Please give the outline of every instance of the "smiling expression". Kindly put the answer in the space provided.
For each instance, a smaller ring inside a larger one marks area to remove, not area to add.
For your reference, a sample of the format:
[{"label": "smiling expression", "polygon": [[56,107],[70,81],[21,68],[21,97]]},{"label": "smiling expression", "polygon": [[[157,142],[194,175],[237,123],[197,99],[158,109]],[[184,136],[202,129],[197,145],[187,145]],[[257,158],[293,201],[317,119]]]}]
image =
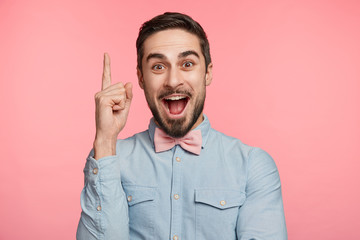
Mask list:
[{"label": "smiling expression", "polygon": [[138,70],[139,85],[144,91],[147,102],[157,124],[161,128],[169,135],[176,138],[184,136],[189,131],[199,125],[203,119],[202,115],[206,92],[206,87],[212,82],[212,62],[206,68],[204,56],[202,55],[198,37],[195,35],[180,29],[171,29],[155,33],[147,38],[144,43],[144,56],[142,60],[142,71]]}]

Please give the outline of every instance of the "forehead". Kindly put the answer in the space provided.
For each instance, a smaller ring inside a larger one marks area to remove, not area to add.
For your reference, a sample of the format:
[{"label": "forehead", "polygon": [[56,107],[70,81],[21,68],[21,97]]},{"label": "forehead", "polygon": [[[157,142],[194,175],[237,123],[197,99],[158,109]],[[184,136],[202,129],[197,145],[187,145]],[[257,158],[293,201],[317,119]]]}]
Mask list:
[{"label": "forehead", "polygon": [[180,29],[167,29],[169,30],[164,30],[153,34],[146,39],[144,43],[144,60],[150,54],[156,53],[160,53],[168,57],[175,56],[182,52],[191,50],[195,51],[202,57],[201,51],[200,42],[197,36],[184,30]]}]

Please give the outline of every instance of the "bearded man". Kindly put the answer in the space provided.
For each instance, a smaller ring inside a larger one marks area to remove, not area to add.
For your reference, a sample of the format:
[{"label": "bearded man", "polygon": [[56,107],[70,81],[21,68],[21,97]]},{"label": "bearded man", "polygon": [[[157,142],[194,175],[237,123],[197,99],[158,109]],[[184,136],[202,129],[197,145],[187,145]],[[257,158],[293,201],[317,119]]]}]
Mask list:
[{"label": "bearded man", "polygon": [[84,171],[85,177],[85,185],[81,195],[82,212],[77,231],[77,239],[159,239],[188,240],[235,239],[282,240],[287,238],[279,175],[275,164],[271,157],[263,150],[243,144],[240,140],[225,135],[211,128],[209,120],[203,112],[207,86],[212,82],[212,65],[208,40],[202,27],[189,16],[178,13],[166,13],[155,17],[142,25],[136,44],[137,50],[137,74],[139,86],[143,89],[148,104],[153,116],[147,130],[124,140],[117,140],[118,134],[125,126],[132,98],[132,85],[120,83],[111,84],[109,55],[105,54],[102,84],[102,90],[95,95],[96,109],[96,134],[93,148],[88,157]]}]

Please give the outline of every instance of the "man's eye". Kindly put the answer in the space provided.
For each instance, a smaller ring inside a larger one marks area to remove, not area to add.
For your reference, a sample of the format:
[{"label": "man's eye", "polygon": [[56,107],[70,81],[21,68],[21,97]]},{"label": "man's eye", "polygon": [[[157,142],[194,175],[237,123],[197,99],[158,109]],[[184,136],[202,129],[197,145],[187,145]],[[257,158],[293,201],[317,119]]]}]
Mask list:
[{"label": "man's eye", "polygon": [[184,64],[183,62],[183,67],[188,68],[193,66],[193,63],[191,62],[185,62]]},{"label": "man's eye", "polygon": [[154,70],[163,70],[164,68],[164,66],[159,64],[155,65],[153,67]]}]

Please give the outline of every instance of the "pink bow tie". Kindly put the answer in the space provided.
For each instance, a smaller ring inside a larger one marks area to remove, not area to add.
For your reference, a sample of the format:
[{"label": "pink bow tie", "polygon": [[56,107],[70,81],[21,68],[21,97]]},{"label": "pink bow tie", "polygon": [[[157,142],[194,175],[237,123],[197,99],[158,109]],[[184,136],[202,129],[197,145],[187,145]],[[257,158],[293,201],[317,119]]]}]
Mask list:
[{"label": "pink bow tie", "polygon": [[191,131],[183,137],[181,138],[173,138],[169,136],[162,130],[158,128],[155,129],[154,140],[155,150],[156,152],[160,152],[168,150],[175,146],[177,144],[178,144],[184,149],[195,154],[199,155],[201,150],[202,137],[201,132],[200,130],[195,130]]}]

